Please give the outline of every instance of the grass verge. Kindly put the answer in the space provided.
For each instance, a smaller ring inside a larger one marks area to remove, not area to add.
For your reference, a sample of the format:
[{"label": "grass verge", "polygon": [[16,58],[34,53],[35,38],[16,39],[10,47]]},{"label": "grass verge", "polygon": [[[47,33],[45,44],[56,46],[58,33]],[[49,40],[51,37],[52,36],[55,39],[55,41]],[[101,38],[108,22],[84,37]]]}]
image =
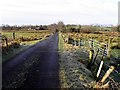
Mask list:
[{"label": "grass verge", "polygon": [[87,58],[88,54],[88,53],[82,51],[85,51],[81,49],[81,50],[76,47],[70,45],[65,43],[64,42],[61,36],[61,33],[59,33],[59,47],[58,45],[59,49],[59,64],[60,66],[59,75],[61,88],[76,88],[81,89],[90,88],[94,86],[96,82],[95,81],[90,70],[88,70],[84,64],[86,63],[88,56]]},{"label": "grass verge", "polygon": [[44,39],[39,40],[29,41],[21,42],[19,48],[11,48],[6,54],[2,54],[2,62],[3,64],[7,62],[8,60],[9,59],[15,56],[25,50],[39,42],[43,40]]},{"label": "grass verge", "polygon": [[61,35],[61,33],[59,33],[59,42],[58,47],[60,52],[63,52],[64,50],[64,43],[63,39]]}]

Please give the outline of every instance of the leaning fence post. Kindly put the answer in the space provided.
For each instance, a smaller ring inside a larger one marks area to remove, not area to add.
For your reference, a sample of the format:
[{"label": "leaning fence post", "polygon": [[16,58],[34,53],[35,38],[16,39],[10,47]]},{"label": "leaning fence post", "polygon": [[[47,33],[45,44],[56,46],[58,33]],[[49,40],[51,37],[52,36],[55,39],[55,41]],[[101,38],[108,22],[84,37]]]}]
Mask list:
[{"label": "leaning fence post", "polygon": [[109,69],[103,77],[101,81],[103,83],[111,73],[112,73],[115,68],[114,66],[110,66],[110,68]]},{"label": "leaning fence post", "polygon": [[97,75],[97,79],[99,77],[103,64],[103,60],[102,60],[99,67],[98,71],[96,77]]},{"label": "leaning fence post", "polygon": [[105,49],[105,47],[103,53],[101,60],[99,68],[96,76],[98,80],[98,78],[102,69],[103,63],[104,63],[103,60]]}]

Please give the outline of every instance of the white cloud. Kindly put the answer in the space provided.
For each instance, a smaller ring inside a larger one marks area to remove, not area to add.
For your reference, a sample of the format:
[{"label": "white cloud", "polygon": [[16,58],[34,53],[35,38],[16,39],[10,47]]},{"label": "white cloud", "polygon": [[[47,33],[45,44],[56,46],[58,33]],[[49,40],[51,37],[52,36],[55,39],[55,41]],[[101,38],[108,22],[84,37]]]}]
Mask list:
[{"label": "white cloud", "polygon": [[62,20],[66,23],[86,24],[96,24],[94,23],[103,24],[117,24],[118,14],[117,10],[118,6],[118,4],[117,4],[119,0],[81,0],[2,0],[0,7],[1,9],[2,7],[2,15],[1,13],[2,19],[2,23],[15,24],[47,24],[56,22],[60,20]]}]

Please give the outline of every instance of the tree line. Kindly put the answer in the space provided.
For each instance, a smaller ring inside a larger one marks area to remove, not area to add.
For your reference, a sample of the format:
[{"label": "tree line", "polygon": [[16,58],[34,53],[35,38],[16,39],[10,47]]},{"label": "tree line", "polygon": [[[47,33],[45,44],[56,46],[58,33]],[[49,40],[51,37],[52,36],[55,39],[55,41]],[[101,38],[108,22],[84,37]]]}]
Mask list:
[{"label": "tree line", "polygon": [[1,29],[2,27],[2,30],[50,30],[54,32],[55,31],[59,31],[64,33],[71,32],[72,33],[73,32],[78,33],[82,32],[83,33],[99,33],[99,31],[116,31],[120,32],[120,25],[116,26],[108,26],[94,25],[81,25],[69,24],[65,25],[63,21],[59,21],[58,23],[54,23],[49,25],[21,25],[23,26],[13,25],[13,26],[6,24],[2,24],[2,26],[0,26]]},{"label": "tree line", "polygon": [[4,24],[1,26],[2,30],[46,30],[47,29],[47,25],[21,25],[23,26],[13,25],[13,26],[6,24],[7,25]]}]

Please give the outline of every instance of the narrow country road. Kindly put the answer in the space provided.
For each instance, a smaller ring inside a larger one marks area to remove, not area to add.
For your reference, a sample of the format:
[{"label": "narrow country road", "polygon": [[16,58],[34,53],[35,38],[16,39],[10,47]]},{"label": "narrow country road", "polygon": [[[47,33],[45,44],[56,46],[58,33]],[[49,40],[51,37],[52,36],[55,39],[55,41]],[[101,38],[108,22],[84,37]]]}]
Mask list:
[{"label": "narrow country road", "polygon": [[15,87],[22,88],[58,88],[60,87],[59,82],[59,71],[58,54],[58,33],[55,33],[55,34],[51,36],[47,39],[38,43],[24,52],[18,55],[11,60],[3,66],[2,71],[3,78],[2,82],[3,84],[3,88],[17,88]]}]

